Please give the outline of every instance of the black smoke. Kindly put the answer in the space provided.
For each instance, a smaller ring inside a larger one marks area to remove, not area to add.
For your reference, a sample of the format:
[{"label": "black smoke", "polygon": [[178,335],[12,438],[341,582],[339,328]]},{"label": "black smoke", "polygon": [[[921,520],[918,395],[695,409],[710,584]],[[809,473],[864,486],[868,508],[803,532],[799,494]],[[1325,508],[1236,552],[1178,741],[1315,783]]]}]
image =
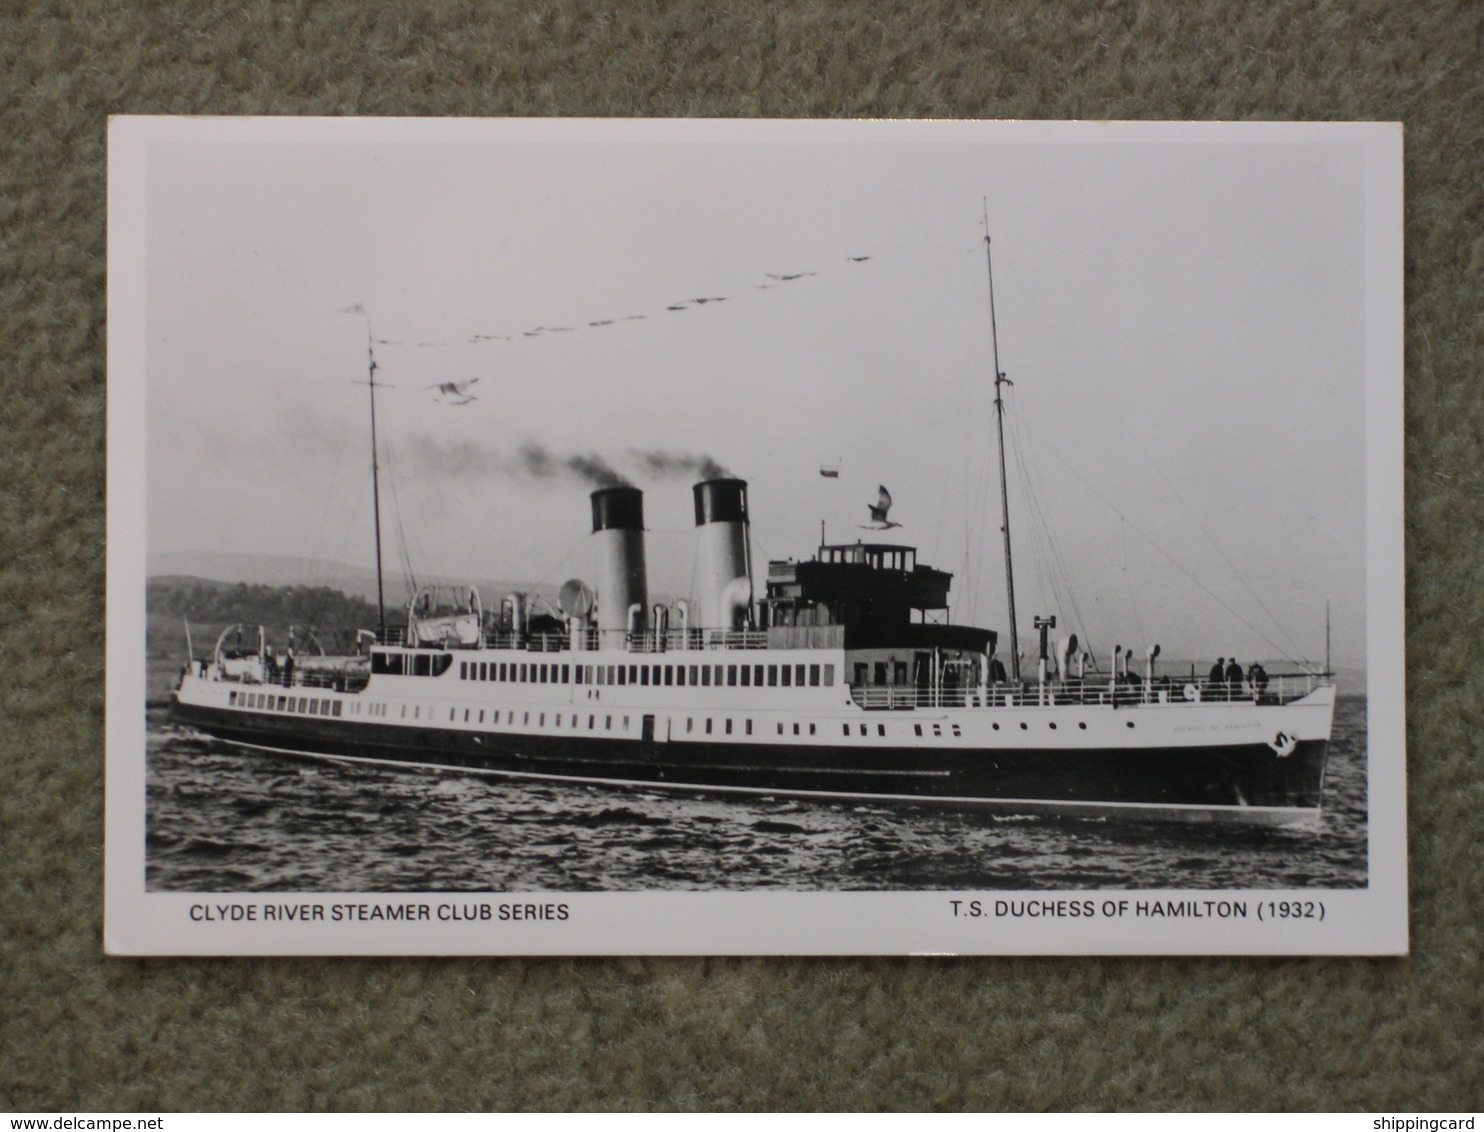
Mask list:
[{"label": "black smoke", "polygon": [[558,454],[533,441],[527,441],[513,453],[469,440],[453,441],[441,440],[426,434],[415,434],[405,442],[403,460],[415,476],[443,480],[498,478],[544,481],[573,480],[596,488],[627,485],[627,479],[600,456],[594,453]]},{"label": "black smoke", "polygon": [[706,479],[730,478],[730,473],[710,456],[681,452],[667,452],[660,450],[647,450],[631,449],[631,454],[650,476],[659,479],[689,478]]}]

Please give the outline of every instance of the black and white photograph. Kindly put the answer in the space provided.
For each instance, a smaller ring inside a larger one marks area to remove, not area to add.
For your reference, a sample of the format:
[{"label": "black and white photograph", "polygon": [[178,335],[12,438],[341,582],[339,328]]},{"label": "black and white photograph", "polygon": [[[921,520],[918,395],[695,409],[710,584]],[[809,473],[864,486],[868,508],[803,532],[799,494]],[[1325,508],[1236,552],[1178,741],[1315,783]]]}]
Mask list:
[{"label": "black and white photograph", "polygon": [[1402,605],[1401,136],[1391,125],[815,121],[115,118],[110,129],[107,946],[122,954],[1138,953],[1375,954],[1407,950]]}]

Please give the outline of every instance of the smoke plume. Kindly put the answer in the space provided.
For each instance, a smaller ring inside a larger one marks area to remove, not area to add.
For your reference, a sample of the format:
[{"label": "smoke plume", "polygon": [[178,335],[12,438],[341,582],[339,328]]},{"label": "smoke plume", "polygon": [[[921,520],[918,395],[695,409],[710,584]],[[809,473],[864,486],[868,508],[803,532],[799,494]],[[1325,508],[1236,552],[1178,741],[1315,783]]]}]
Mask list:
[{"label": "smoke plume", "polygon": [[418,477],[457,481],[478,478],[503,478],[548,481],[570,479],[595,487],[623,486],[628,481],[601,457],[593,453],[560,455],[531,440],[523,444],[513,454],[469,440],[448,441],[416,433],[404,443],[404,460]]},{"label": "smoke plume", "polygon": [[690,478],[699,479],[729,478],[730,473],[710,456],[679,452],[631,449],[631,454],[644,468],[647,473],[658,479]]}]

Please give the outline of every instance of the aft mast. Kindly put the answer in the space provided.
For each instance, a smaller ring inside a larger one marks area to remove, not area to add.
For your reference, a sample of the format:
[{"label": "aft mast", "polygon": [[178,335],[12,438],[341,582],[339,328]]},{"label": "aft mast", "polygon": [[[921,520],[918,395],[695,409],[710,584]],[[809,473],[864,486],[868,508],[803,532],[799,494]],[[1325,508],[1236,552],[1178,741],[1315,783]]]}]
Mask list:
[{"label": "aft mast", "polygon": [[1009,519],[1003,419],[1003,405],[1002,386],[1013,384],[999,368],[992,270],[991,241],[988,224],[987,199],[984,203],[985,242],[989,289],[989,300],[994,369],[995,400],[998,446],[1002,523],[1010,641],[1011,676],[1016,683],[1020,681],[1018,642]]},{"label": "aft mast", "polygon": [[373,488],[373,506],[378,603],[378,639],[385,642],[385,614],[379,486],[379,472],[375,402],[375,373],[378,367],[374,357],[374,342],[368,318],[367,329],[368,355],[368,392],[370,399],[370,423]]}]

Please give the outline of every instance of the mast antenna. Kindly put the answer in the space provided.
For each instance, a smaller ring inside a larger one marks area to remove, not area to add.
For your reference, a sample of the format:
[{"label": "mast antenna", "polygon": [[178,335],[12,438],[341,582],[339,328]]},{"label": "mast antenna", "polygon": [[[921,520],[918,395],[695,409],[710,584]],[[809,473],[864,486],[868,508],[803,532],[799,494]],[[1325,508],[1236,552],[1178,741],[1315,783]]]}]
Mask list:
[{"label": "mast antenna", "polygon": [[1331,600],[1327,596],[1326,603],[1325,632],[1325,655],[1324,674],[1326,678],[1331,678],[1333,674],[1331,663],[1331,625],[1330,610]]},{"label": "mast antenna", "polygon": [[371,456],[373,479],[373,507],[378,606],[378,639],[385,641],[385,613],[379,485],[379,468],[376,424],[375,375],[378,365],[374,357],[374,342],[369,317],[367,322],[368,388],[370,403]]},{"label": "mast antenna", "polygon": [[1008,504],[1003,416],[1003,386],[1013,384],[1000,369],[998,351],[992,269],[991,240],[988,221],[987,197],[983,199],[986,259],[989,289],[989,303],[994,371],[994,378],[1003,540],[1010,640],[1011,674],[1013,681],[1020,682],[1020,671]]}]

